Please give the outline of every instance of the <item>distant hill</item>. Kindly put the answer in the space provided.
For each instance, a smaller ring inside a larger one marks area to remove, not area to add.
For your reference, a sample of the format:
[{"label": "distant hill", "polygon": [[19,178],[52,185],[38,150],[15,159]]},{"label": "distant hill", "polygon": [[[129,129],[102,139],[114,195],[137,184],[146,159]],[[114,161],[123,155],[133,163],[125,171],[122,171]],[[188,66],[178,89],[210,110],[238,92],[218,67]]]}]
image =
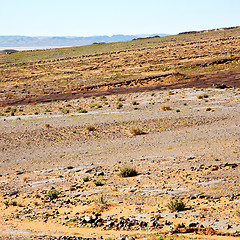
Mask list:
[{"label": "distant hill", "polygon": [[11,49],[6,49],[4,50],[0,50],[0,54],[6,53],[4,54],[10,54],[16,52],[17,52],[17,50]]},{"label": "distant hill", "polygon": [[158,36],[162,37],[163,36],[168,36],[168,34],[155,34],[149,35],[145,34],[147,35],[123,35],[103,36],[80,37],[58,37],[60,36],[52,37],[39,37],[17,36],[0,36],[0,47],[3,48],[26,47],[47,47],[70,46],[78,46],[89,45],[95,43],[100,43],[104,42],[107,43],[111,42],[128,41],[138,38],[152,37],[157,35]]}]

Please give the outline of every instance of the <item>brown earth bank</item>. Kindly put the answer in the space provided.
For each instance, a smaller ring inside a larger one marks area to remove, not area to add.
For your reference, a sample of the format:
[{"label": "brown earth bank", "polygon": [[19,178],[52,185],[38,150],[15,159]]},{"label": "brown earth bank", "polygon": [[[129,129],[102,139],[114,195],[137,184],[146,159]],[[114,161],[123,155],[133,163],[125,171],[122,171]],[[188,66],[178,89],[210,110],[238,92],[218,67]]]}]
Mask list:
[{"label": "brown earth bank", "polygon": [[[187,77],[181,74],[163,74],[159,76],[154,76],[146,78],[118,82],[112,83],[108,83],[83,87],[80,91],[67,93],[50,94],[37,97],[22,99],[18,99],[7,101],[0,101],[0,106],[4,107],[9,106],[31,104],[61,100],[61,101],[66,100],[76,99],[84,97],[100,96],[104,96],[121,94],[150,91],[157,90],[170,89],[168,90],[176,89],[197,87],[198,88],[206,88],[215,86],[219,88],[240,87],[240,72],[222,72],[224,73],[210,74],[193,77]],[[178,78],[178,83],[169,84],[163,85],[158,84],[159,80],[168,76],[172,77],[174,76]],[[149,83],[154,80],[154,84],[149,84]],[[197,79],[192,82],[192,78]],[[187,79],[189,80],[187,82],[183,81]]]}]

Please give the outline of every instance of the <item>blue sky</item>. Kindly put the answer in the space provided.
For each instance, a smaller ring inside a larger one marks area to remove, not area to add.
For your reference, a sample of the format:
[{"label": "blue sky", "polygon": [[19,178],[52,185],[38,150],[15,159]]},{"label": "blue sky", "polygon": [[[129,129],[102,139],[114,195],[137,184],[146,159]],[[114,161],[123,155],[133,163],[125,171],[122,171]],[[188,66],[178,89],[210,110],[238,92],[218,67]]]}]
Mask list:
[{"label": "blue sky", "polygon": [[240,25],[240,0],[0,0],[0,35],[16,35],[39,36],[86,36],[103,35],[124,34],[140,34],[163,33],[174,34],[185,31],[209,29],[234,26]]}]

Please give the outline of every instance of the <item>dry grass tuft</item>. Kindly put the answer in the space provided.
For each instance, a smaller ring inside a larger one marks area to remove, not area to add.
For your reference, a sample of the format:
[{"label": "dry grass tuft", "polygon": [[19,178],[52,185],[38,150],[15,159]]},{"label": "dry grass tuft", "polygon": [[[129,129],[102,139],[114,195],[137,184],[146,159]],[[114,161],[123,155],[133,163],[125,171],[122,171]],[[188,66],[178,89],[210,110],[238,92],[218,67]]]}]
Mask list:
[{"label": "dry grass tuft", "polygon": [[86,128],[86,130],[91,131],[95,131],[96,129],[94,126],[90,125],[89,124]]},{"label": "dry grass tuft", "polygon": [[121,169],[119,174],[118,175],[122,177],[130,177],[137,176],[138,174],[137,170],[135,168],[131,167],[125,167]]},{"label": "dry grass tuft", "polygon": [[131,128],[130,131],[131,134],[135,136],[137,135],[141,135],[146,134],[141,130],[143,129],[137,128]]},{"label": "dry grass tuft", "polygon": [[182,211],[186,209],[186,207],[185,203],[181,200],[175,199],[176,200],[171,200],[167,205],[167,207],[170,209],[168,210],[175,211]]}]

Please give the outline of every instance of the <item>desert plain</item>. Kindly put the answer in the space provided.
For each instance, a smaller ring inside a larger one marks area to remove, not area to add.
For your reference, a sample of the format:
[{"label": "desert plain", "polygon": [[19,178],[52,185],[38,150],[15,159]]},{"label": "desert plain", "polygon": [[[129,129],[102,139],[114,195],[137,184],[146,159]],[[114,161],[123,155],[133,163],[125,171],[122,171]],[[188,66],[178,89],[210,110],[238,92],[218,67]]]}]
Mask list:
[{"label": "desert plain", "polygon": [[[103,44],[96,44],[86,47],[30,51],[0,55],[1,114],[0,121],[0,239],[80,239],[84,238],[111,239],[240,239],[240,186],[239,182],[240,156],[240,54],[240,28],[234,28],[184,34],[161,38],[140,39],[125,43]],[[124,175],[124,170],[133,172],[132,176]]]}]

